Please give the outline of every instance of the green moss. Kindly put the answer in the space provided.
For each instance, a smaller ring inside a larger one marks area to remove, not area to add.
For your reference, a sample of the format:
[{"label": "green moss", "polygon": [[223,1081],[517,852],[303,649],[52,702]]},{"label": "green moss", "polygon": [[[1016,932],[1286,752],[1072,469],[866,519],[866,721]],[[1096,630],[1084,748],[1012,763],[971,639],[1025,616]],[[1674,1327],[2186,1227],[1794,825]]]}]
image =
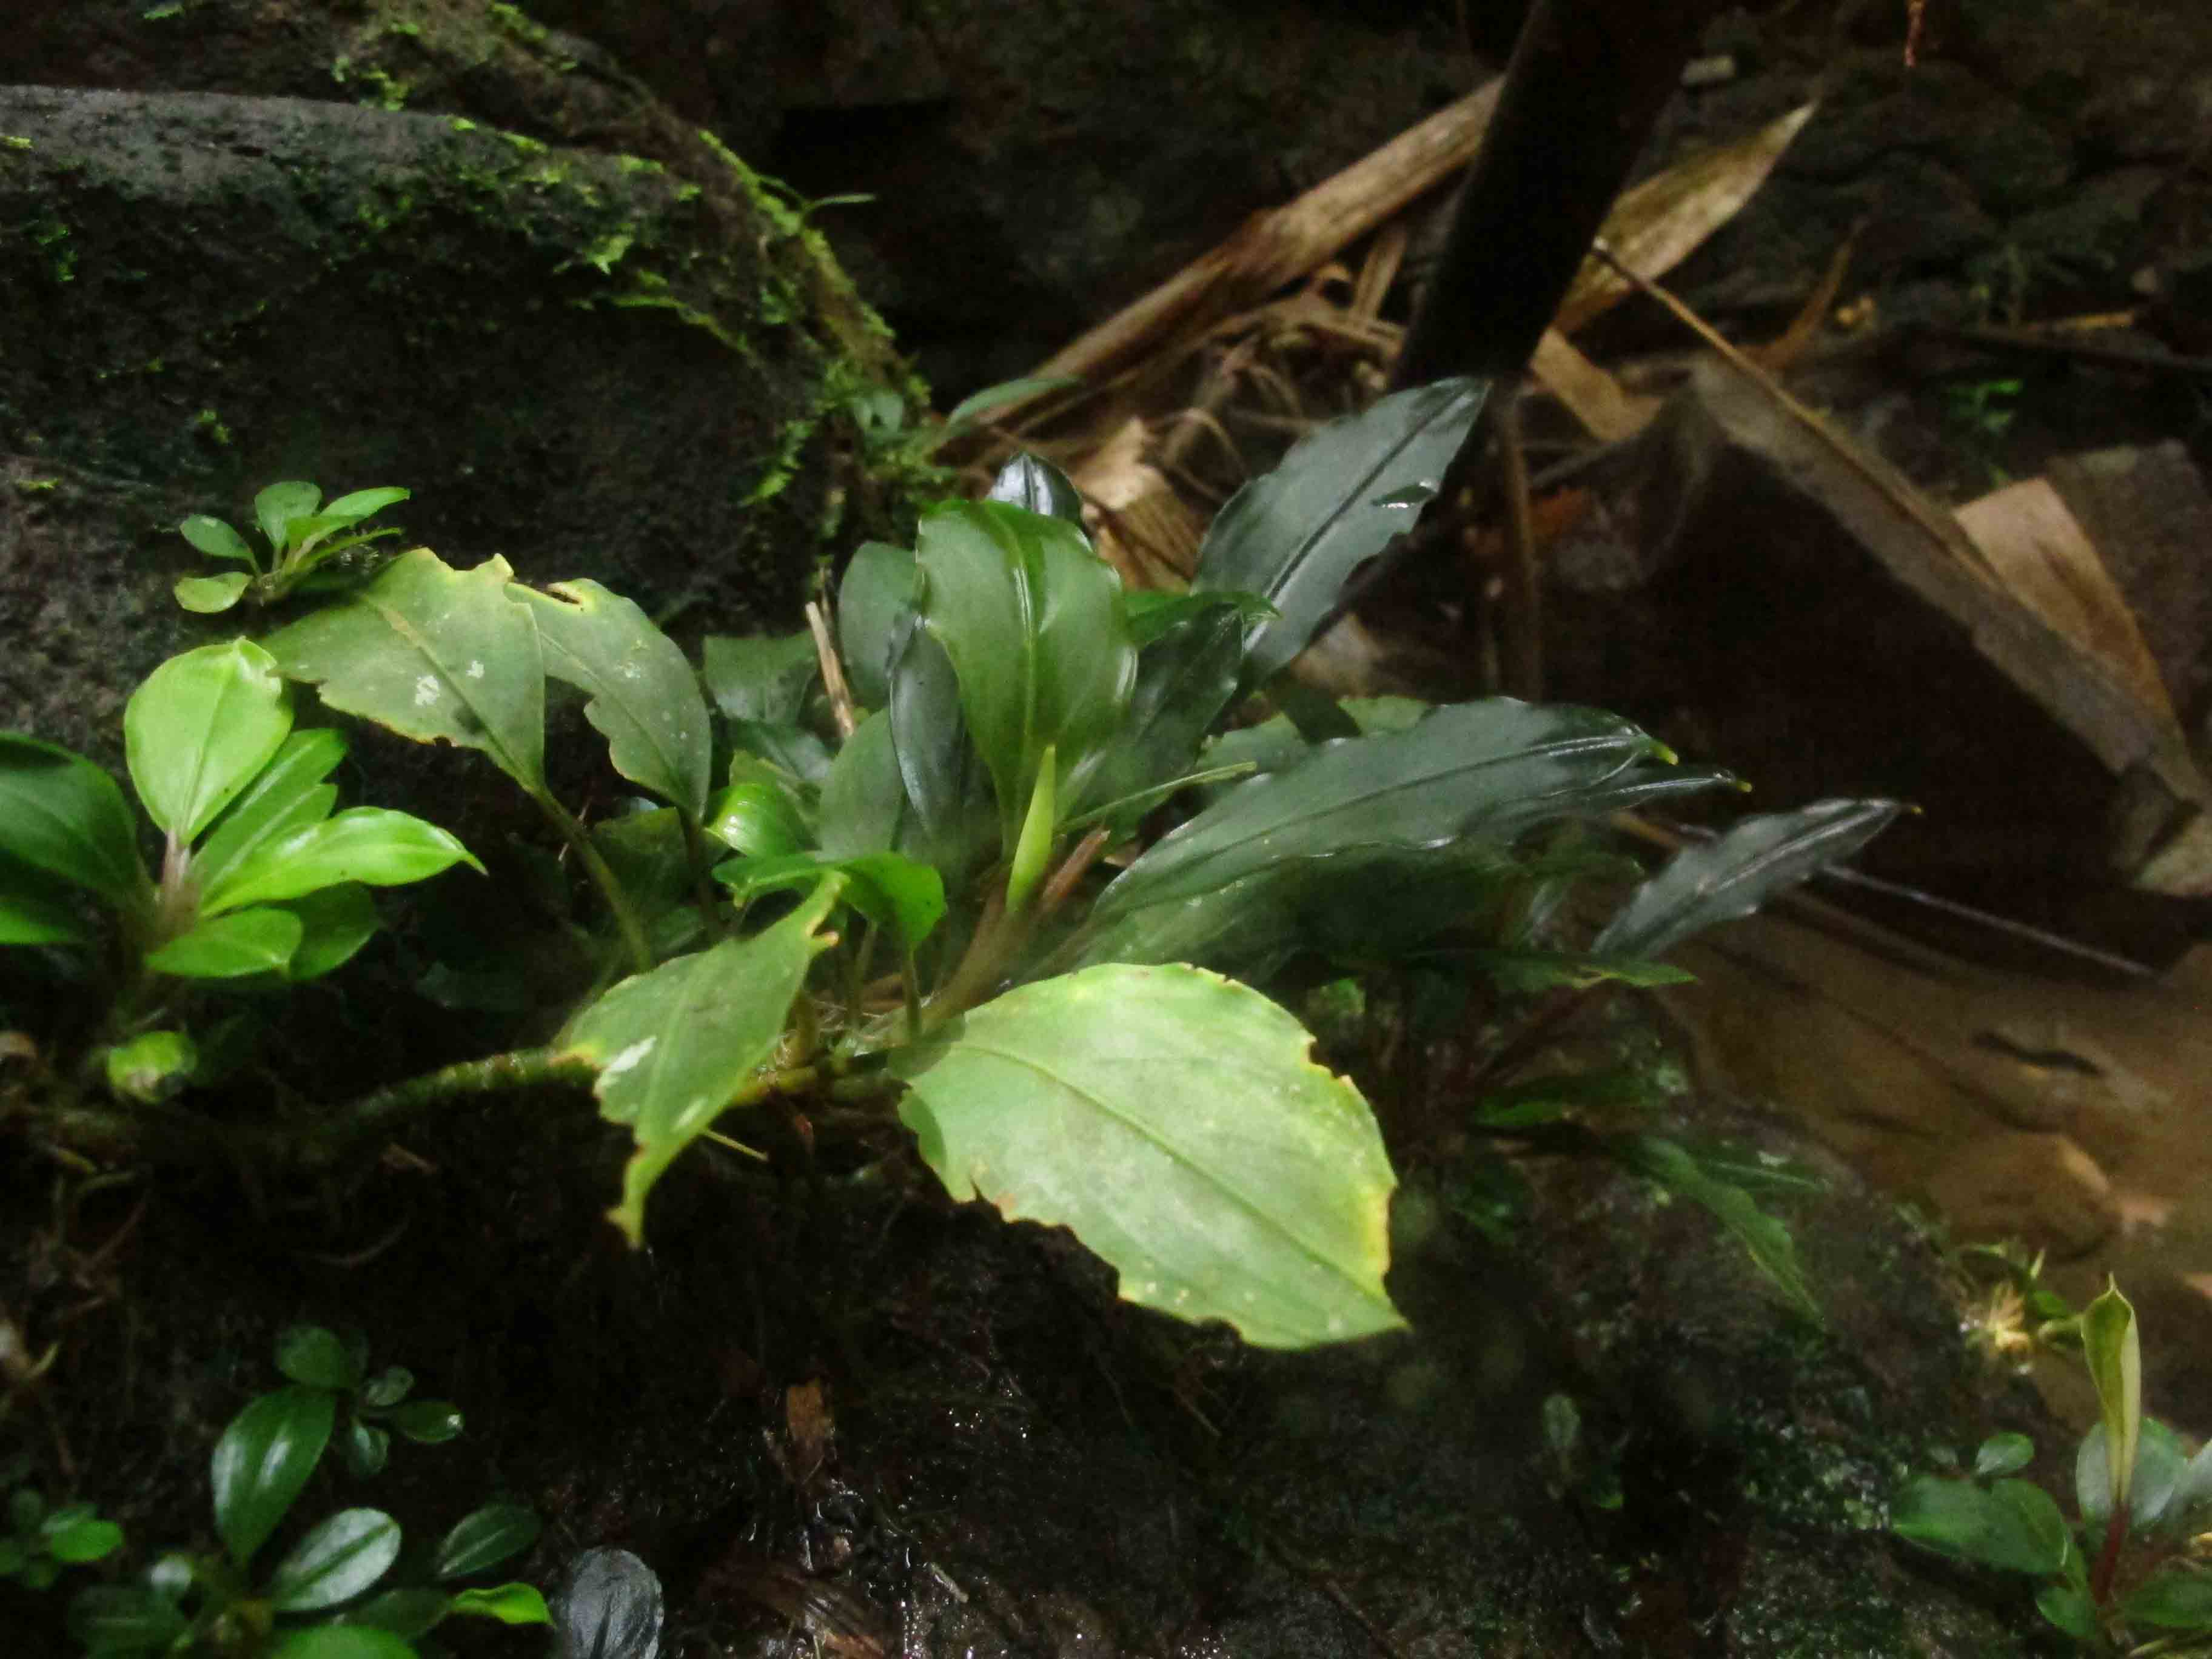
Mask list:
[{"label": "green moss", "polygon": [[69,228],[57,215],[48,212],[32,222],[29,230],[32,240],[46,251],[49,274],[59,283],[74,280],[76,252],[70,242]]},{"label": "green moss", "polygon": [[634,232],[624,228],[604,237],[581,256],[583,261],[609,275],[629,251],[634,240]]},{"label": "green moss", "polygon": [[13,481],[13,487],[18,494],[25,495],[52,492],[58,488],[61,481],[54,477],[19,478]]},{"label": "green moss", "polygon": [[195,428],[220,447],[228,447],[233,441],[231,432],[214,408],[203,408],[197,414],[194,422]]},{"label": "green moss", "polygon": [[19,151],[29,151],[35,148],[33,141],[27,137],[9,135],[0,137],[0,145]]},{"label": "green moss", "polygon": [[185,13],[186,7],[180,0],[169,0],[169,3],[159,4],[141,12],[140,16],[142,21],[158,21],[179,16]]}]

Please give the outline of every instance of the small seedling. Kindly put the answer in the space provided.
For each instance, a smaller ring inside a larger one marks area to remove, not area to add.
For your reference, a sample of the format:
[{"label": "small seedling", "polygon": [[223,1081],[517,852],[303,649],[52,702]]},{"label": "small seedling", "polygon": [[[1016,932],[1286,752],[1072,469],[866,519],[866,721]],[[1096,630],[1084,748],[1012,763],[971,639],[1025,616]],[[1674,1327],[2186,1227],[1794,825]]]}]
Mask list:
[{"label": "small seedling", "polygon": [[225,520],[204,515],[186,517],[179,528],[187,542],[209,558],[246,564],[247,570],[219,575],[180,577],[173,590],[179,604],[187,611],[210,614],[227,611],[243,599],[269,606],[297,591],[333,591],[372,574],[379,562],[366,552],[373,543],[400,533],[397,528],[357,529],[368,518],[410,496],[404,488],[376,488],[356,491],[323,505],[318,487],[301,480],[270,484],[255,498],[255,520],[269,550],[265,558]]},{"label": "small seedling", "polygon": [[124,1534],[118,1523],[100,1518],[93,1504],[77,1504],[52,1507],[36,1486],[17,1483],[25,1471],[21,1459],[0,1470],[0,1486],[14,1485],[8,1500],[9,1533],[0,1535],[0,1576],[28,1589],[42,1590],[52,1586],[65,1568],[100,1561],[123,1546]]},{"label": "small seedling", "polygon": [[277,1369],[296,1383],[331,1392],[342,1413],[337,1433],[339,1452],[351,1474],[365,1479],[380,1473],[386,1463],[392,1433],[417,1443],[437,1444],[453,1439],[462,1431],[464,1419],[458,1406],[442,1400],[407,1400],[415,1379],[407,1369],[393,1364],[372,1376],[368,1373],[367,1339],[356,1332],[343,1338],[322,1327],[302,1325],[288,1328],[276,1340]]}]

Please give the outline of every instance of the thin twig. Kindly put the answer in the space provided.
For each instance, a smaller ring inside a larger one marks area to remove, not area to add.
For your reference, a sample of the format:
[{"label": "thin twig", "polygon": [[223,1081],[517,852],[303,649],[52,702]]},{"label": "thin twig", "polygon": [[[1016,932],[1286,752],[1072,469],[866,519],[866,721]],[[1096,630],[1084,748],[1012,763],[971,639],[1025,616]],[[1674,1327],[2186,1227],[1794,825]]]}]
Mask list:
[{"label": "thin twig", "polygon": [[853,696],[830,631],[828,619],[819,601],[808,601],[804,611],[812,634],[823,681],[841,739],[850,739],[858,725]]}]

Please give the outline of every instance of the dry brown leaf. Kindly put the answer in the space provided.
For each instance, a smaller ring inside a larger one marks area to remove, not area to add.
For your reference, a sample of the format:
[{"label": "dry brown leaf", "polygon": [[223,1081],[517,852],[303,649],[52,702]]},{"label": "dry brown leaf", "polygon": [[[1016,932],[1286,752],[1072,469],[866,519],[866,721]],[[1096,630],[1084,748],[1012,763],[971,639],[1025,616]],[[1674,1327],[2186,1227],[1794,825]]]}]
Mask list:
[{"label": "dry brown leaf", "polygon": [[1626,439],[1641,430],[1660,407],[1660,399],[1627,392],[1611,374],[1583,354],[1555,328],[1543,334],[1530,362],[1530,375],[1553,394],[1593,436],[1607,442]]}]

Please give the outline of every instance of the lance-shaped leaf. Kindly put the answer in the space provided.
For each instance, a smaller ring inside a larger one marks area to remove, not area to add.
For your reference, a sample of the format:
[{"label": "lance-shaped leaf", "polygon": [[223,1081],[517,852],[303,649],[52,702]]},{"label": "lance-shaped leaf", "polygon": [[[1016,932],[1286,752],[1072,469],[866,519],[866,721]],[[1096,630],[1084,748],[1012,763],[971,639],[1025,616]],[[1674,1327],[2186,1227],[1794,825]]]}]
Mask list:
[{"label": "lance-shaped leaf", "polygon": [[1194,590],[1255,592],[1273,605],[1278,615],[1248,625],[1244,684],[1258,684],[1271,677],[1304,650],[1355,568],[1414,523],[1423,505],[1434,495],[1483,404],[1487,383],[1455,379],[1386,397],[1364,412],[1328,424],[1298,442],[1276,470],[1245,485],[1218,514],[1202,546]]},{"label": "lance-shaped leaf", "polygon": [[887,705],[893,653],[914,614],[917,582],[915,554],[909,550],[872,540],[855,550],[839,586],[836,617],[839,649],[853,693],[864,706],[878,709]]},{"label": "lance-shaped leaf", "polygon": [[328,1442],[334,1422],[336,1398],[329,1390],[295,1386],[260,1396],[246,1407],[228,1425],[213,1452],[210,1468],[216,1528],[234,1561],[244,1566],[270,1534],[305,1486]]},{"label": "lance-shaped leaf", "polygon": [[441,1580],[466,1577],[489,1568],[531,1547],[542,1531],[542,1523],[533,1509],[510,1503],[495,1503],[477,1510],[456,1524],[439,1542],[430,1564],[433,1576]]},{"label": "lance-shaped leaf", "polygon": [[588,693],[585,717],[608,739],[611,759],[617,773],[676,805],[696,823],[705,813],[711,761],[711,735],[707,708],[694,672],[682,652],[635,603],[587,579],[556,584],[545,593],[516,583],[509,591],[536,614],[545,672]]},{"label": "lance-shaped leaf", "polygon": [[1296,1347],[1359,1337],[1403,1325],[1383,1288],[1392,1173],[1373,1119],[1357,1089],[1309,1059],[1310,1036],[1289,1013],[1250,988],[1194,968],[1104,966],[1021,988],[952,1022],[927,1042],[894,1054],[892,1069],[911,1086],[901,1111],[928,1162],[956,1200],[981,1196],[1009,1217],[1065,1225],[1119,1271],[1123,1297],[1187,1320],[1225,1319],[1255,1346]]},{"label": "lance-shaped leaf", "polygon": [[2142,1427],[2140,1340],[2133,1308],[2110,1278],[2106,1288],[2083,1310],[2079,1323],[2085,1359],[2099,1398],[2106,1463],[2106,1516],[2126,1512],[2136,1472],[2137,1450]]},{"label": "lance-shaped leaf", "polygon": [[419,881],[463,861],[482,872],[483,866],[450,832],[406,813],[383,808],[356,807],[295,831],[281,841],[264,843],[237,864],[202,896],[201,914],[210,916],[242,906],[294,899],[343,883],[393,886]]},{"label": "lance-shaped leaf", "polygon": [[1441,708],[1407,731],[1366,735],[1326,744],[1284,769],[1243,783],[1148,850],[1105,891],[1094,914],[1102,922],[1148,906],[1187,899],[1236,883],[1291,860],[1334,854],[1355,847],[1419,848],[1473,836],[1502,842],[1538,823],[1574,813],[1583,798],[1640,760],[1668,754],[1662,746],[1626,722],[1595,710],[1527,704],[1504,698]]},{"label": "lance-shaped leaf", "polygon": [[303,939],[304,924],[298,916],[275,907],[261,906],[200,920],[191,929],[147,955],[144,964],[149,970],[183,977],[232,978],[284,970]]},{"label": "lance-shaped leaf", "polygon": [[418,742],[446,742],[483,751],[530,793],[543,796],[544,671],[534,614],[507,596],[514,572],[497,556],[465,573],[454,571],[425,547],[401,554],[366,586],[276,632],[264,641],[286,677],[314,684],[329,706],[369,719]]},{"label": "lance-shaped leaf", "polygon": [[1195,617],[1228,611],[1247,623],[1270,620],[1277,614],[1273,606],[1258,595],[1235,592],[1174,592],[1160,590],[1136,590],[1125,592],[1124,604],[1133,641],[1141,650],[1178,626]]},{"label": "lance-shaped leaf", "polygon": [[911,810],[901,824],[897,846],[934,864],[957,883],[995,848],[1000,821],[993,807],[994,782],[969,734],[959,681],[945,648],[911,615],[894,648],[889,690],[890,728],[898,769]]},{"label": "lance-shaped leaf", "polygon": [[[1243,622],[1235,611],[1218,609],[1187,616],[1141,649],[1123,726],[1099,766],[1090,793],[1098,800],[1111,802],[1136,794],[1188,769],[1201,741],[1235,696],[1243,659]],[[1148,804],[1115,817],[1116,827],[1132,828]]]},{"label": "lance-shaped leaf", "polygon": [[293,732],[274,757],[224,813],[193,852],[191,872],[204,896],[218,888],[227,875],[258,849],[327,818],[336,803],[337,787],[323,781],[349,751],[345,738],[335,730],[324,728]]},{"label": "lance-shaped leaf", "polygon": [[1593,953],[1648,957],[1660,956],[1680,940],[1719,923],[1749,915],[1768,898],[1808,878],[1826,866],[1853,855],[1905,809],[1899,802],[1869,799],[1822,801],[1793,812],[1747,818],[1711,842],[1686,848],[1641,886],[1592,944]]},{"label": "lance-shaped leaf", "polygon": [[622,1200],[610,1214],[635,1246],[641,1243],[645,1198],[661,1171],[739,1095],[772,1057],[811,962],[834,940],[817,932],[842,893],[843,879],[833,875],[787,917],[760,934],[682,957],[619,982],[570,1021],[558,1046],[598,1068],[594,1087],[603,1118],[630,1127],[636,1147],[625,1170]]},{"label": "lance-shaped leaf", "polygon": [[997,503],[950,502],[923,518],[916,551],[925,585],[920,610],[926,626],[952,659],[969,736],[989,771],[999,807],[1002,846],[1012,846],[1048,748],[1058,754],[1057,799],[1072,811],[1106,745],[1119,731],[1137,664],[1120,599],[1120,580],[1073,525]]},{"label": "lance-shaped leaf", "polygon": [[2008,1571],[2040,1575],[2061,1571],[2071,1545],[2067,1526],[2055,1503],[2039,1487],[2022,1480],[2002,1480],[1986,1489],[1973,1483],[1923,1476],[1912,1480],[1891,1504],[1892,1528],[1910,1541],[1937,1553]]},{"label": "lance-shaped leaf", "polygon": [[181,842],[191,842],[275,756],[292,726],[289,693],[268,652],[242,639],[198,648],[164,661],[134,692],[125,708],[125,732],[129,769],[142,803],[156,824]]},{"label": "lance-shaped leaf", "polygon": [[1082,496],[1062,470],[1030,451],[1018,452],[998,472],[984,499],[1080,526],[1082,520]]}]

